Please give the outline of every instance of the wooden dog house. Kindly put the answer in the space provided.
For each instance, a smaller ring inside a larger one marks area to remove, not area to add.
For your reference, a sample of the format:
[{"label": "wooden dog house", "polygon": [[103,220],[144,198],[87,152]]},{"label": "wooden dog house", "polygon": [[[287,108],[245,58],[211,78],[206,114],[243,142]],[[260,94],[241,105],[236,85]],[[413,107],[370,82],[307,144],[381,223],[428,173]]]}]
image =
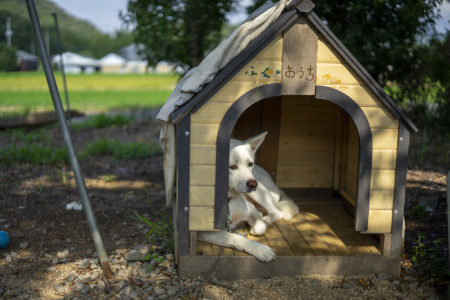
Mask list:
[{"label": "wooden dog house", "polygon": [[323,23],[313,11],[314,5],[310,0],[293,1],[271,25],[224,68],[192,100],[173,112],[172,121],[176,124],[177,162],[176,200],[174,212],[176,255],[180,274],[190,276],[207,275],[214,266],[220,247],[196,241],[196,232],[225,229],[228,181],[229,142],[231,137],[248,138],[267,129],[269,133],[259,152],[258,163],[270,173],[279,187],[299,203],[301,213],[291,222],[280,221],[271,225],[263,237],[248,237],[272,246],[278,257],[274,262],[262,263],[244,253],[226,249],[217,278],[236,278],[314,273],[339,274],[387,273],[398,277],[400,271],[407,158],[410,132],[418,130],[376,82]]}]

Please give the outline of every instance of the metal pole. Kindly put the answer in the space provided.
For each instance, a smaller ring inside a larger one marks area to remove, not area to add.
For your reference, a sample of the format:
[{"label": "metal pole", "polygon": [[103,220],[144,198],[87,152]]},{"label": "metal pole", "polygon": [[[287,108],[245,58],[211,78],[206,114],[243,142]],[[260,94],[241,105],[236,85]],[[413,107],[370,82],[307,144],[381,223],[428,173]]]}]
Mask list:
[{"label": "metal pole", "polygon": [[37,42],[49,88],[57,116],[61,129],[68,154],[75,177],[78,189],[82,202],[84,210],[101,265],[103,272],[108,279],[112,277],[112,272],[100,233],[96,224],[95,219],[87,193],[84,180],[77,159],[72,143],[65,116],[63,110],[55,79],[51,68],[50,61],[46,48],[38,16],[35,5],[34,0],[26,0],[26,3],[32,26]]},{"label": "metal pole", "polygon": [[57,38],[57,42],[58,50],[60,57],[60,67],[62,74],[64,88],[64,92],[66,105],[66,112],[69,123],[69,125],[71,121],[70,108],[69,101],[68,92],[65,73],[63,61],[62,50],[62,45],[60,35],[57,18],[57,13],[52,13],[53,18],[54,16],[55,29]]}]

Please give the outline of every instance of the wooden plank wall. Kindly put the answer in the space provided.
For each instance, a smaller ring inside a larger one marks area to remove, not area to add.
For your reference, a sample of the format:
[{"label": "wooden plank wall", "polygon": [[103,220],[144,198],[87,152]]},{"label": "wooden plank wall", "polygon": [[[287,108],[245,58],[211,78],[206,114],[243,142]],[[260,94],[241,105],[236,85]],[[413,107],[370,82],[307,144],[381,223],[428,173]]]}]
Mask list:
[{"label": "wooden plank wall", "polygon": [[283,96],[282,103],[278,162],[276,180],[277,185],[283,188],[331,188],[333,180],[335,136],[335,127],[337,110],[335,105],[324,101],[316,101],[313,97],[299,96]]},{"label": "wooden plank wall", "polygon": [[[331,87],[340,91],[347,95],[360,105],[368,120],[371,128],[373,139],[373,160],[371,182],[369,220],[368,233],[391,233],[391,226],[395,179],[395,171],[399,122],[369,90],[359,78],[345,63],[323,38],[320,37],[318,51],[317,84]],[[356,132],[352,121],[349,127],[348,162],[349,167],[346,173],[350,178],[345,180],[344,190],[352,195],[355,190],[355,180],[350,180],[355,171],[355,164],[357,156],[354,140]]]},{"label": "wooden plank wall", "polygon": [[214,204],[215,182],[216,142],[218,130],[221,121],[226,112],[233,103],[235,101],[246,92],[254,88],[265,84],[274,83],[279,83],[281,80],[281,60],[283,41],[280,35],[264,49],[249,63],[240,71],[205,104],[197,112],[192,114],[191,119],[191,142],[190,151],[191,155],[190,178],[190,231],[214,230]]}]

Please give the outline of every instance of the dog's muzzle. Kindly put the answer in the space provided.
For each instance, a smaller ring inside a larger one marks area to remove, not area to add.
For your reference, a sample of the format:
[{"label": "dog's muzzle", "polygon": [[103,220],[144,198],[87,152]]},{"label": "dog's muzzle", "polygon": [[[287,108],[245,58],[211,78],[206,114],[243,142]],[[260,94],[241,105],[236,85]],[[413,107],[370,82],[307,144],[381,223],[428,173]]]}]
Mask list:
[{"label": "dog's muzzle", "polygon": [[253,179],[252,179],[248,181],[247,182],[246,186],[247,184],[248,192],[250,192],[255,191],[257,187],[257,181]]}]

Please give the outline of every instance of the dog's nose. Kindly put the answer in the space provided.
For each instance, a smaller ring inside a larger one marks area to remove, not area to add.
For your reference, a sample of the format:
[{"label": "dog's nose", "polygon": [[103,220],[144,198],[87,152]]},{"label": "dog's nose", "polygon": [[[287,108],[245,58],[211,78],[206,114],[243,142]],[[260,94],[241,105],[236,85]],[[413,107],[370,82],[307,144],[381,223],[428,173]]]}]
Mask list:
[{"label": "dog's nose", "polygon": [[257,181],[253,179],[249,180],[247,183],[247,187],[251,190],[255,190],[257,186]]}]

